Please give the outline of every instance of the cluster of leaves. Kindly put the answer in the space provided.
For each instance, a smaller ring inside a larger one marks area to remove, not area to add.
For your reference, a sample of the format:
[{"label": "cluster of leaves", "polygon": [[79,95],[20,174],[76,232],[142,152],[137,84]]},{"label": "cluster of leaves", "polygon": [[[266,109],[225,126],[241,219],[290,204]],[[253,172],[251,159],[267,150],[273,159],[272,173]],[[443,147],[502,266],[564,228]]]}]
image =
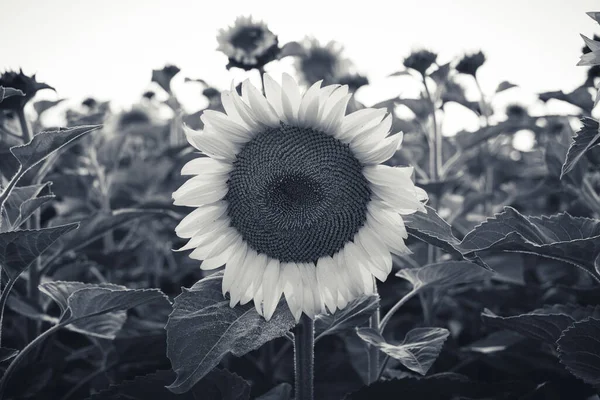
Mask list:
[{"label": "cluster of leaves", "polygon": [[[395,276],[378,285],[379,295],[361,297],[333,315],[319,315],[315,322],[315,387],[317,398],[490,399],[590,398],[600,385],[600,196],[599,123],[590,117],[594,102],[590,93],[600,42],[585,38],[591,54],[581,57],[592,68],[584,85],[569,94],[555,91],[540,94],[540,100],[567,101],[581,110],[575,117],[531,114],[514,106],[504,118],[481,89],[479,98],[469,98],[460,78],[479,88],[477,73],[486,60],[481,51],[454,62],[438,65],[436,53],[424,50],[411,53],[395,76],[418,79],[424,89],[418,98],[396,97],[376,105],[392,112],[394,129],[405,131],[404,144],[389,163],[415,166],[417,183],[429,192],[431,203],[426,212],[405,217],[412,254],[394,258]],[[192,154],[181,129],[184,123],[201,130],[200,112],[185,114],[170,84],[180,69],[171,65],[152,72],[152,81],[162,93],[149,92],[130,110],[112,113],[109,105],[90,98],[65,113],[69,128],[46,128],[42,116],[63,100],[33,102],[36,119],[28,121],[23,109],[39,90],[51,88],[24,75],[11,72],[0,77],[0,280],[0,368],[5,371],[0,382],[0,398],[28,399],[264,399],[293,399],[293,319],[283,299],[268,323],[251,304],[230,308],[221,291],[222,273],[205,276],[184,254],[171,252],[180,244],[172,231],[184,212],[171,205],[171,193],[182,183],[178,172]],[[292,42],[277,48],[269,63],[288,56],[297,57],[299,70],[329,61],[342,65],[331,45],[317,50],[314,40],[308,44]],[[480,119],[481,129],[442,138],[439,123],[451,101],[467,108]],[[222,110],[219,91],[200,79],[185,80],[202,86],[208,109]],[[514,134],[525,129],[534,134],[537,146],[530,151],[518,151],[511,142]],[[348,83],[350,75],[334,73],[334,64],[304,72],[305,78],[320,70],[328,71],[327,83]],[[502,81],[495,93],[511,89],[515,85]],[[571,128],[581,116],[583,125],[576,135]],[[411,111],[412,117],[399,117],[402,106]],[[158,118],[160,108],[171,112],[168,119]],[[354,99],[351,108],[365,107]]]}]

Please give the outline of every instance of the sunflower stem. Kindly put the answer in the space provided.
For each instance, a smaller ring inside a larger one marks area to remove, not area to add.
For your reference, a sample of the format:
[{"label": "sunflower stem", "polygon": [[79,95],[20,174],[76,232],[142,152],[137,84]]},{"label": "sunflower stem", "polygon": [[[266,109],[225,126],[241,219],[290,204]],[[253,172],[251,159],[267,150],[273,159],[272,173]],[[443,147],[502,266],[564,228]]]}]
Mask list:
[{"label": "sunflower stem", "polygon": [[295,373],[295,400],[314,400],[314,321],[307,316],[303,314],[299,323],[294,330],[294,351]]},{"label": "sunflower stem", "polygon": [[21,129],[22,136],[24,144],[25,143],[27,143],[32,139],[27,120],[23,108],[22,108],[17,111],[17,113]]},{"label": "sunflower stem", "polygon": [[[373,384],[378,380],[380,375],[379,366],[380,357],[379,356],[379,349],[373,345],[369,345],[369,367],[368,372],[369,380],[369,384]],[[370,318],[369,323],[369,327],[376,330],[379,330],[380,318],[380,310],[378,306],[377,308]]]},{"label": "sunflower stem", "polygon": [[264,79],[265,69],[264,71],[264,66],[262,66],[258,68],[258,71],[260,76],[262,88],[262,92],[266,97],[266,93]]}]

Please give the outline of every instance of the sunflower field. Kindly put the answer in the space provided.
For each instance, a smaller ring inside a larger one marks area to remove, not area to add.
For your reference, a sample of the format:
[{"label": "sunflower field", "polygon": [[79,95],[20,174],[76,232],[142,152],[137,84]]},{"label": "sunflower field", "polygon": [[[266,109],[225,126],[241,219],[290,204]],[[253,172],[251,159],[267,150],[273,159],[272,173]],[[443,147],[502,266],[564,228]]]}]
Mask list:
[{"label": "sunflower field", "polygon": [[[571,104],[574,114],[537,114],[517,102],[499,109],[491,98],[517,86],[502,79],[494,94],[482,90],[477,73],[486,62],[485,48],[442,63],[435,52],[421,48],[403,56],[403,66],[392,75],[418,84],[420,96],[396,96],[367,108],[354,94],[370,85],[337,41],[325,43],[312,37],[282,44],[266,23],[245,15],[216,33],[217,49],[229,59],[225,68],[253,79],[232,79],[230,88],[212,86],[210,79],[185,78],[185,84],[197,88],[202,110],[189,114],[170,84],[182,71],[174,64],[151,72],[152,89],[126,110],[92,97],[65,109],[60,127],[43,118],[63,101],[36,98],[37,93],[56,89],[22,70],[4,70],[0,78],[0,399],[78,400],[153,399],[165,400],[460,399],[600,399],[600,129],[591,112],[599,101],[600,37],[585,37],[578,68],[587,70],[587,77],[576,90],[538,93],[539,102],[558,101]],[[455,105],[478,120],[478,129],[442,135],[442,124]],[[292,60],[295,73],[274,73],[272,66]],[[587,13],[600,25],[600,12]],[[474,98],[464,85],[477,89]]]}]

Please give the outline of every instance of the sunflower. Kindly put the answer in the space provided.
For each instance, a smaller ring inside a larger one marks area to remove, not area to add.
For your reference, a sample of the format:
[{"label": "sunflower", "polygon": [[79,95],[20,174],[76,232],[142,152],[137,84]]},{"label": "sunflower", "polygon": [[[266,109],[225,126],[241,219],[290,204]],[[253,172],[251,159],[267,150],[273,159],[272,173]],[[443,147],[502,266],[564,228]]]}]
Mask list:
[{"label": "sunflower", "polygon": [[303,50],[302,54],[299,54],[296,63],[296,68],[302,81],[307,85],[311,85],[320,80],[322,80],[325,84],[338,83],[338,78],[347,76],[352,65],[350,61],[343,57],[343,47],[340,43],[333,41],[328,42],[326,45],[322,45],[317,39],[308,37],[302,41]]},{"label": "sunflower", "polygon": [[275,59],[279,52],[278,40],[277,36],[270,31],[265,23],[255,21],[250,17],[238,17],[233,26],[226,30],[221,29],[217,38],[219,45],[217,49],[225,54],[230,59],[227,68],[236,67],[246,70],[263,67],[267,63]]},{"label": "sunflower", "polygon": [[229,293],[231,307],[253,300],[257,311],[269,321],[282,294],[297,321],[303,312],[311,318],[327,309],[332,313],[360,295],[374,292],[374,277],[384,282],[392,268],[392,255],[410,252],[404,242],[407,234],[401,215],[425,211],[423,203],[428,195],[411,181],[413,168],[379,165],[394,155],[402,140],[402,132],[388,136],[393,118],[383,109],[364,109],[345,116],[350,97],[348,87],[337,85],[322,87],[319,81],[302,94],[295,80],[285,73],[281,86],[265,73],[264,77],[266,97],[246,80],[243,84],[241,97],[234,88],[221,94],[225,113],[206,110],[202,116],[205,128],[201,133],[186,128],[187,141],[207,156],[191,160],[182,169],[182,175],[194,175],[173,194],[175,205],[197,207],[176,226],[177,236],[190,240],[181,250],[193,249],[190,258],[202,260],[201,269],[210,270],[225,265],[222,289],[224,294]]},{"label": "sunflower", "polygon": [[37,82],[35,74],[31,76],[25,75],[21,69],[19,72],[13,71],[7,71],[1,74],[0,75],[0,86],[21,90],[24,94],[24,96],[11,96],[0,103],[0,110],[12,110],[10,111],[22,110],[25,106],[35,95],[39,90],[46,89],[55,89],[44,83]]}]

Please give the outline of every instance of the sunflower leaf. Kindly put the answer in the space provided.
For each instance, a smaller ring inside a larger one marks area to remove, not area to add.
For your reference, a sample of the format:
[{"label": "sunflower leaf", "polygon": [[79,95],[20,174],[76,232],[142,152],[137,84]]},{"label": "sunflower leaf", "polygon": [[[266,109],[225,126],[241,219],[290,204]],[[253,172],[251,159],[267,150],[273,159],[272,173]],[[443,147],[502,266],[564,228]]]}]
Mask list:
[{"label": "sunflower leaf", "polygon": [[3,362],[7,361],[15,357],[19,352],[19,350],[13,349],[12,348],[0,347],[0,363]]},{"label": "sunflower leaf", "polygon": [[496,93],[499,93],[512,88],[517,87],[517,85],[507,81],[503,81],[497,86],[496,91]]},{"label": "sunflower leaf", "polygon": [[596,387],[600,387],[600,319],[590,317],[582,321],[577,322],[564,331],[557,343],[560,360],[572,374],[581,379],[587,383]]},{"label": "sunflower leaf", "polygon": [[14,96],[19,96],[23,97],[26,95],[23,91],[9,87],[6,87],[0,86],[0,102],[1,102],[5,99]]},{"label": "sunflower leaf", "polygon": [[26,171],[45,159],[51,154],[75,140],[90,132],[99,129],[102,125],[91,125],[87,126],[80,126],[71,128],[67,128],[51,131],[44,131],[35,135],[30,142],[21,146],[12,147],[10,151],[22,166],[22,174]]},{"label": "sunflower leaf", "polygon": [[583,123],[583,127],[577,132],[569,149],[561,171],[560,178],[562,179],[565,174],[569,173],[584,154],[592,148],[600,144],[600,127],[598,121],[590,118],[584,118],[580,121]]},{"label": "sunflower leaf", "polygon": [[278,60],[288,56],[301,56],[306,54],[306,50],[300,43],[292,41],[284,44],[278,54]]},{"label": "sunflower leaf", "polygon": [[408,268],[402,269],[395,274],[397,276],[407,280],[411,283],[415,292],[430,287],[434,287],[439,290],[456,285],[484,280],[492,276],[492,272],[468,261],[444,261],[423,266],[419,268]]},{"label": "sunflower leaf", "polygon": [[229,307],[229,300],[223,297],[221,289],[222,283],[222,273],[216,273],[201,280],[189,289],[183,289],[182,293],[175,299],[174,307],[167,324],[167,354],[177,375],[177,379],[168,388],[175,393],[183,393],[189,390],[215,367],[226,354],[231,353],[238,357],[258,348],[269,341],[282,336],[295,325],[295,320],[282,299],[269,323],[259,315],[252,304],[240,305],[233,308]]},{"label": "sunflower leaf", "polygon": [[57,105],[64,101],[66,99],[60,99],[56,100],[41,100],[34,103],[33,106],[38,116],[44,113],[44,112]]},{"label": "sunflower leaf", "polygon": [[169,391],[165,386],[175,378],[175,373],[170,370],[162,370],[143,376],[139,376],[132,380],[121,383],[117,385],[113,385],[107,389],[93,395],[85,400],[119,400],[124,399],[141,400],[150,399],[173,400],[248,400],[250,396],[250,386],[248,382],[236,374],[223,369],[215,369],[200,381],[188,392],[184,394],[176,394]]},{"label": "sunflower leaf", "polygon": [[367,321],[370,317],[377,309],[379,305],[379,295],[364,295],[352,301],[342,310],[336,311],[333,315],[327,314],[318,314],[315,320],[315,342],[325,336],[334,334],[349,329],[353,328]]},{"label": "sunflower leaf", "polygon": [[[159,289],[128,289],[121,286],[108,284],[98,285],[86,285],[78,289],[80,283],[74,282],[70,285],[66,282],[60,282],[61,287],[54,292],[52,298],[61,303],[64,299],[64,295],[68,294],[70,290],[75,290],[67,297],[67,311],[61,323],[69,324],[68,329],[96,337],[112,340],[123,326],[127,317],[126,310],[145,304],[158,301],[169,301]],[[47,289],[46,293],[51,292]]]},{"label": "sunflower leaf", "polygon": [[378,331],[372,328],[357,328],[357,334],[366,342],[378,348],[386,354],[400,361],[405,367],[422,375],[426,375],[440,353],[444,343],[450,333],[447,329],[441,328],[417,328],[413,329],[407,333],[402,343],[397,345],[388,343],[380,334]]},{"label": "sunflower leaf", "polygon": [[600,221],[588,218],[574,217],[566,213],[562,213],[548,217],[544,216],[540,217],[524,216],[511,207],[505,207],[504,211],[485,221],[467,234],[459,246],[463,254],[467,256],[486,250],[495,250],[515,252],[530,253],[549,258],[557,259],[574,265],[597,277],[594,261],[600,253]]},{"label": "sunflower leaf", "polygon": [[70,224],[36,230],[21,230],[17,231],[0,233],[0,265],[4,270],[11,280],[15,279],[42,253],[49,247],[60,237],[70,231],[78,227],[77,223]]},{"label": "sunflower leaf", "polygon": [[487,326],[500,329],[508,329],[519,333],[524,336],[547,343],[554,345],[561,335],[563,331],[576,322],[589,317],[595,317],[600,318],[600,306],[594,307],[582,307],[570,305],[558,305],[547,306],[524,314],[506,317],[499,316],[486,309],[482,314],[482,319]]},{"label": "sunflower leaf", "polygon": [[19,187],[15,187],[8,196],[4,206],[10,228],[6,224],[1,227],[0,231],[14,230],[27,221],[34,211],[55,197],[52,193],[50,189],[51,182],[47,182],[43,184]]}]

